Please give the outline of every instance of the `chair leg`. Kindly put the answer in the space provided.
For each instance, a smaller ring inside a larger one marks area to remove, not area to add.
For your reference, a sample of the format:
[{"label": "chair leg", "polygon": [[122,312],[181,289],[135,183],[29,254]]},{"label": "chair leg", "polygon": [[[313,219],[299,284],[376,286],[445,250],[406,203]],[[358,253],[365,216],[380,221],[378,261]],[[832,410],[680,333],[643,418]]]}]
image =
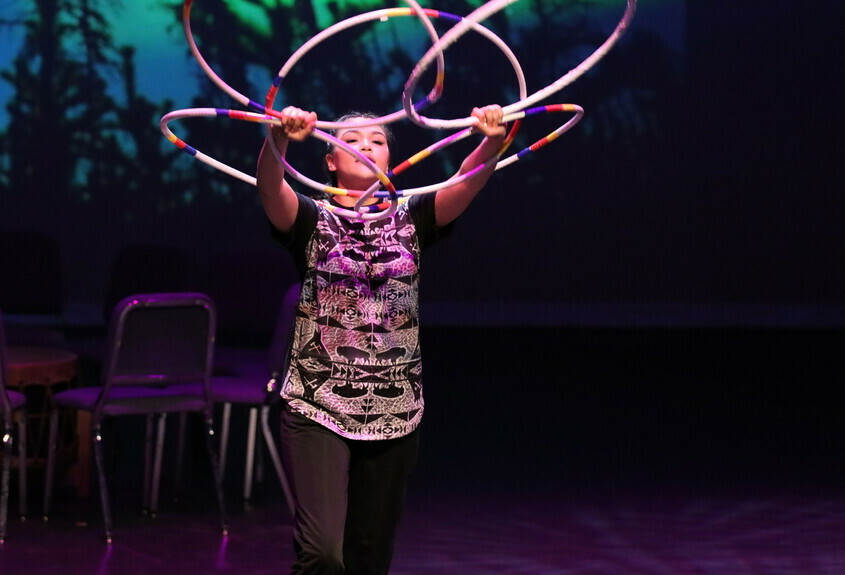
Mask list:
[{"label": "chair leg", "polygon": [[[47,450],[47,457],[45,473],[45,485],[42,509],[42,514],[44,521],[48,520],[53,492],[53,484],[57,444],[58,426],[58,409],[54,408],[51,411],[49,432]],[[79,437],[76,441],[87,441],[90,439]]]},{"label": "chair leg", "polygon": [[218,459],[215,449],[213,437],[214,435],[212,415],[208,413],[204,415],[205,419],[205,438],[206,448],[210,461],[218,504],[221,522],[221,528],[223,535],[228,535],[228,522],[225,508],[225,504],[222,481],[222,474],[220,470]]},{"label": "chair leg", "polygon": [[177,443],[177,462],[173,476],[173,492],[177,494],[181,495],[182,485],[182,479],[185,463],[185,440],[187,432],[187,421],[190,413],[182,412],[179,416]]},{"label": "chair leg", "polygon": [[263,434],[256,433],[255,448],[255,455],[254,472],[253,472],[255,484],[263,484],[264,480],[265,465],[264,450],[262,446],[263,442]]},{"label": "chair leg", "polygon": [[162,413],[157,415],[157,424],[155,448],[155,455],[151,487],[150,517],[156,517],[159,497],[160,484],[163,454],[163,450],[166,422],[166,414]]},{"label": "chair leg", "polygon": [[153,467],[154,449],[153,449],[155,433],[154,430],[154,418],[153,414],[146,414],[145,419],[144,461],[143,490],[143,511],[146,515],[151,513],[152,503]]},{"label": "chair leg", "polygon": [[25,414],[21,414],[17,424],[18,432],[18,441],[17,446],[19,467],[19,473],[18,477],[19,483],[18,487],[19,495],[19,515],[21,519],[26,519],[27,513],[27,449],[26,418]]},{"label": "chair leg", "polygon": [[2,439],[2,452],[0,452],[0,458],[2,458],[2,469],[0,481],[0,544],[5,541],[7,518],[8,502],[13,440],[11,429],[11,425],[6,421]]},{"label": "chair leg", "polygon": [[98,476],[100,496],[104,522],[104,530],[106,542],[111,545],[113,534],[111,512],[109,502],[109,497],[105,474],[102,441],[101,424],[98,420],[92,428],[92,438],[95,460]]},{"label": "chair leg", "polygon": [[227,402],[223,404],[220,436],[219,443],[219,468],[222,476],[225,476],[225,470],[228,446],[228,442],[232,407],[232,403]]},{"label": "chair leg", "polygon": [[247,438],[247,446],[245,462],[244,487],[243,497],[245,501],[250,501],[253,481],[253,475],[256,447],[256,432],[257,408],[251,407],[249,411]]},{"label": "chair leg", "polygon": [[269,406],[262,406],[260,410],[260,415],[262,432],[266,446],[274,466],[282,488],[291,516],[294,516],[294,501],[288,480],[285,472],[276,446],[275,439],[269,427]]}]

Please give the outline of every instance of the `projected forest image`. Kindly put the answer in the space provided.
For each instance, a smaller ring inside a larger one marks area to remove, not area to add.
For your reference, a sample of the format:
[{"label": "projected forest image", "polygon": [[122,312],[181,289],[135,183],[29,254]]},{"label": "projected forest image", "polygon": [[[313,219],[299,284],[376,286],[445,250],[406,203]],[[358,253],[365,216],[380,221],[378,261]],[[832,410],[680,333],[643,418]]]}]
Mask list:
[{"label": "projected forest image", "polygon": [[[70,271],[69,298],[97,300],[111,256],[124,244],[134,242],[176,244],[204,256],[216,250],[271,246],[260,207],[252,187],[187,157],[164,139],[157,124],[162,115],[177,108],[204,107],[243,109],[208,78],[189,54],[182,28],[182,2],[151,1],[128,4],[90,0],[17,0],[4,3],[2,77],[5,112],[0,118],[0,226],[46,231],[60,238]],[[620,238],[614,228],[624,216],[640,221],[642,206],[629,211],[644,189],[658,202],[676,184],[686,166],[677,146],[685,110],[679,3],[644,1],[633,26],[608,56],[575,83],[541,104],[574,103],[586,108],[586,116],[575,128],[540,152],[498,173],[451,248],[432,266],[466,271],[470,289],[454,295],[448,283],[432,281],[424,296],[444,300],[472,297],[536,300],[638,298],[667,299],[674,287],[650,280],[601,281],[619,270],[617,261],[584,259],[585,250],[613,252]],[[277,109],[289,104],[316,111],[322,120],[355,110],[386,114],[401,108],[402,86],[431,41],[416,18],[391,18],[354,27],[314,47],[289,73],[276,100]],[[384,5],[374,2],[245,1],[192,3],[192,33],[210,68],[235,90],[261,102],[279,68],[297,48],[327,26]],[[529,95],[558,79],[604,42],[625,10],[624,1],[557,0],[517,3],[483,22],[513,49],[525,71]],[[519,100],[514,70],[499,48],[478,34],[468,34],[446,52],[445,94],[424,113],[434,118],[465,118],[473,106]],[[175,122],[170,128],[187,143],[239,170],[252,174],[263,128],[251,123],[204,118]],[[465,150],[456,145],[397,178],[397,187],[437,183],[453,174]],[[561,261],[572,261],[578,269],[571,282],[553,289],[539,280],[512,288],[507,260],[525,260],[538,278],[557,273]],[[393,155],[401,160],[448,134],[399,121],[394,126],[398,143]],[[512,150],[517,151],[548,134],[567,119],[564,114],[542,114],[526,122]],[[299,170],[319,181],[323,144],[314,140],[295,147],[289,154]],[[431,7],[463,17],[481,3],[447,0]],[[417,98],[423,97],[434,81],[433,66],[419,83]],[[455,23],[443,18],[431,20],[441,35]],[[149,64],[153,49],[160,63]]]}]

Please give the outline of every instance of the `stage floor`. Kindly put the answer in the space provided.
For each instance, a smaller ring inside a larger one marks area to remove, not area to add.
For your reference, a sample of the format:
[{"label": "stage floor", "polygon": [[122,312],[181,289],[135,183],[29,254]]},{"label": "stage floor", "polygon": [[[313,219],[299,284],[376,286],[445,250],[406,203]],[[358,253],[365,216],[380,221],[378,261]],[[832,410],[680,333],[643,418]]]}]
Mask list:
[{"label": "stage floor", "polygon": [[[473,493],[436,494],[417,491],[412,495],[396,547],[394,575],[659,575],[704,574],[734,575],[845,574],[845,492],[806,486],[800,488],[723,492],[695,489],[636,490],[596,489],[553,493],[492,491]],[[232,502],[229,537],[221,537],[211,498],[203,508],[195,504],[166,505],[155,520],[124,509],[116,516],[115,541],[110,547],[103,543],[97,504],[65,507],[46,524],[34,516],[22,524],[12,517],[7,541],[0,551],[0,572],[11,575],[142,575],[155,574],[193,575],[221,573],[263,575],[286,573],[292,558],[290,517],[278,497],[268,492],[249,509]]]},{"label": "stage floor", "polygon": [[[454,328],[423,331],[427,403],[419,465],[410,487],[408,505],[395,552],[393,575],[683,575],[845,574],[845,418],[838,397],[844,373],[841,351],[845,337],[841,330],[642,330]],[[7,540],[0,550],[0,573],[13,575],[286,574],[292,559],[291,520],[275,478],[269,476],[248,508],[239,500],[242,456],[230,455],[226,489],[230,516],[230,534],[222,539],[201,450],[194,454],[181,499],[174,501],[165,475],[160,515],[152,520],[139,514],[140,427],[128,425],[116,436],[111,467],[115,536],[112,547],[104,545],[98,499],[77,500],[70,489],[59,490],[49,523],[41,521],[38,473],[31,473],[30,516],[24,523],[16,518],[15,484],[12,489]],[[231,442],[242,432],[246,414],[235,411]]]}]

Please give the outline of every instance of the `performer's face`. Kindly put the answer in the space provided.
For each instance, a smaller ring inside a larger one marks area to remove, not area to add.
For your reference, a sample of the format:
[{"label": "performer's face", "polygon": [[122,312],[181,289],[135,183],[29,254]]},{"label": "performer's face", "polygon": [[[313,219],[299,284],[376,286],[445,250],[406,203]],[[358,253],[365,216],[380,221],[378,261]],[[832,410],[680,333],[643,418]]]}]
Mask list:
[{"label": "performer's face", "polygon": [[[363,126],[342,129],[338,132],[337,137],[370,160],[383,171],[388,171],[390,156],[387,134],[381,126]],[[377,179],[376,175],[363,163],[337,145],[326,157],[326,163],[329,170],[335,173],[338,187],[357,190],[367,190]]]}]

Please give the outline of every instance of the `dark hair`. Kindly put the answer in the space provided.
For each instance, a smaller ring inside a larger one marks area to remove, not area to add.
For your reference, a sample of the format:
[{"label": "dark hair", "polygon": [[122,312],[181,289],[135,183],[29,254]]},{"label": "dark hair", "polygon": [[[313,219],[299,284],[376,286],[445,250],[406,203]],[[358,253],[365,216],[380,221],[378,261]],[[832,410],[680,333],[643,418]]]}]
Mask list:
[{"label": "dark hair", "polygon": [[[363,112],[351,111],[334,120],[336,122],[346,122],[355,118],[370,119],[374,119],[380,116],[369,112]],[[324,157],[323,162],[323,168],[329,184],[335,188],[337,185],[337,181],[336,174],[329,170]],[[388,147],[392,147],[394,139],[393,133],[389,126],[382,124],[380,127],[384,133],[387,141]],[[334,151],[335,145],[330,142],[326,142],[326,154],[330,154]],[[329,133],[336,137],[339,130],[330,130]]]}]

